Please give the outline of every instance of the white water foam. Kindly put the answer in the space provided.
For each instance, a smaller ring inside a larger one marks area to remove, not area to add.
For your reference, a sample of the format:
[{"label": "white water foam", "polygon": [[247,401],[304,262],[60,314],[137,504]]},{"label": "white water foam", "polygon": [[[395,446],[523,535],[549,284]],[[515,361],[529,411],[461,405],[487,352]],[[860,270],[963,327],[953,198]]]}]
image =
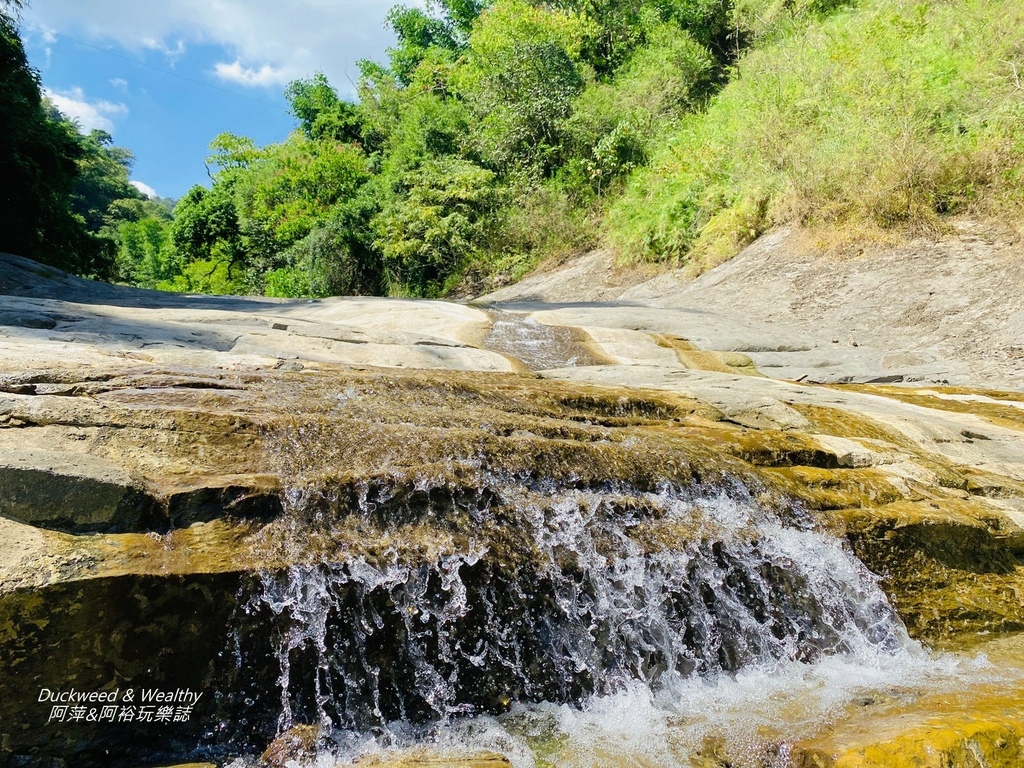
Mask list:
[{"label": "white water foam", "polygon": [[975,683],[987,675],[996,680],[998,671],[981,659],[966,659],[947,654],[931,654],[914,644],[896,653],[850,654],[827,657],[815,663],[789,662],[756,666],[710,678],[677,678],[657,690],[637,680],[613,694],[592,696],[581,706],[546,703],[514,706],[507,715],[454,719],[428,733],[407,734],[400,724],[384,737],[350,733],[336,747],[321,754],[314,764],[319,768],[353,765],[368,756],[393,757],[426,745],[431,754],[459,759],[486,750],[504,755],[514,768],[634,766],[638,768],[688,768],[709,744],[720,743],[728,752],[730,764],[738,768],[789,768],[789,748],[798,740],[813,736],[853,705],[868,703],[878,697],[912,699],[926,692],[955,691],[969,680]]},{"label": "white water foam", "polygon": [[[468,575],[487,556],[483,548],[447,553],[431,564],[369,563],[359,557],[343,564],[291,568],[285,577],[268,575],[253,605],[287,619],[280,643],[281,730],[291,726],[292,651],[304,648],[318,655],[315,687],[320,723],[331,732],[330,745],[315,761],[317,767],[349,765],[361,757],[423,746],[455,755],[481,750],[501,752],[516,766],[689,766],[696,755],[722,737],[734,765],[769,768],[788,764],[787,744],[811,734],[863,697],[912,697],[921,691],[951,689],[984,671],[984,663],[965,669],[962,659],[929,653],[910,638],[872,575],[840,540],[819,531],[784,522],[741,494],[721,492],[694,497],[676,493],[640,494],[647,512],[632,512],[611,493],[564,491],[539,494],[504,488],[522,517],[524,540],[543,555],[532,583],[508,585],[528,605],[530,588],[549,591],[550,614],[537,618],[502,614],[503,603],[477,588]],[[429,721],[387,718],[381,692],[397,680],[367,650],[386,626],[401,630],[416,694],[434,716]],[[525,692],[556,691],[562,700],[513,704],[505,715],[473,714],[461,679],[471,668],[503,674]],[[547,654],[547,670],[565,678],[562,685],[544,687],[519,660],[539,649]],[[644,546],[637,532],[644,525],[687,531],[674,546]],[[352,634],[340,643],[329,628],[344,605],[356,605]],[[482,637],[464,645],[465,623],[476,603],[484,603]],[[330,696],[341,689],[354,703],[351,710]],[[400,618],[389,624],[379,606],[388,605]],[[340,664],[341,657],[360,657],[356,666]],[[360,724],[358,711],[376,722]]]}]

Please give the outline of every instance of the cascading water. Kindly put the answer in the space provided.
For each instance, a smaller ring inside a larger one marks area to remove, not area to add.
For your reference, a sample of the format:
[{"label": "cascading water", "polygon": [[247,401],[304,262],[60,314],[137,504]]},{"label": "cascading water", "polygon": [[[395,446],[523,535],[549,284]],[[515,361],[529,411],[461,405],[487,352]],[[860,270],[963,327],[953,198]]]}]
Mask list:
[{"label": "cascading water", "polygon": [[551,326],[540,323],[530,317],[511,312],[491,309],[493,323],[484,341],[484,347],[517,359],[531,370],[542,370],[566,367],[593,365],[599,362],[585,347],[570,328],[562,326]]},{"label": "cascading water", "polygon": [[[837,539],[764,509],[742,491],[641,493],[621,488],[593,491],[522,487],[493,482],[489,492],[461,505],[478,536],[451,540],[451,546],[428,556],[399,542],[373,557],[348,556],[265,574],[244,605],[244,624],[272,627],[272,658],[281,702],[278,731],[300,722],[319,724],[330,735],[330,764],[342,764],[365,751],[414,744],[426,738],[443,745],[496,748],[519,765],[538,765],[535,745],[556,733],[577,740],[574,760],[564,755],[555,764],[597,765],[616,749],[613,742],[587,753],[588,734],[621,731],[626,743],[640,731],[661,746],[633,744],[626,764],[685,765],[694,744],[684,745],[686,730],[668,723],[674,718],[701,719],[685,703],[702,700],[704,711],[714,710],[712,689],[752,703],[781,680],[798,680],[791,692],[824,686],[815,677],[842,676],[847,666],[866,679],[874,669],[889,677],[925,656],[909,638],[873,577]],[[360,519],[379,513],[374,502],[363,497]],[[840,699],[857,685],[832,686],[829,695]],[[652,762],[636,761],[636,749],[659,754]],[[242,666],[248,649],[240,642]]]}]

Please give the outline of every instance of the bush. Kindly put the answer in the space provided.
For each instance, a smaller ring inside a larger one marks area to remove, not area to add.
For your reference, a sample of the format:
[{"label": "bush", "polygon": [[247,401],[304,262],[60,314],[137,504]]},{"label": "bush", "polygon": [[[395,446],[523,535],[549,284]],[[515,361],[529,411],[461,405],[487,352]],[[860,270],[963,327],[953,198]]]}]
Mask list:
[{"label": "bush", "polygon": [[1019,28],[1024,24],[1024,6],[1012,0],[965,0],[955,3],[913,4],[900,0],[878,0],[861,8],[841,12],[776,44],[750,52],[738,65],[737,77],[713,100],[706,113],[684,120],[655,157],[652,166],[634,174],[626,193],[609,215],[609,237],[625,259],[710,257],[717,260],[772,224],[790,220],[833,227],[936,228],[942,215],[1012,199],[1024,156],[1024,99],[1008,63],[1020,58]]},{"label": "bush", "polygon": [[529,187],[512,192],[506,211],[489,251],[496,256],[497,270],[508,271],[508,280],[516,280],[543,258],[550,258],[557,261],[595,246],[598,228],[589,211],[574,204],[555,184],[540,187]]},{"label": "bush", "polygon": [[371,223],[376,239],[373,244],[381,252],[386,277],[391,292],[406,295],[434,296],[440,294],[448,276],[481,251],[487,241],[493,220],[490,216],[498,202],[494,173],[464,160],[446,158],[426,162],[419,169],[409,172],[403,179],[404,192],[391,201]]},{"label": "bush", "polygon": [[332,216],[285,252],[282,259],[288,265],[265,274],[264,292],[266,296],[289,297],[347,295],[378,295],[382,289],[381,265],[367,242],[370,236],[360,237],[365,226],[360,219],[363,213],[357,205],[338,206]]}]

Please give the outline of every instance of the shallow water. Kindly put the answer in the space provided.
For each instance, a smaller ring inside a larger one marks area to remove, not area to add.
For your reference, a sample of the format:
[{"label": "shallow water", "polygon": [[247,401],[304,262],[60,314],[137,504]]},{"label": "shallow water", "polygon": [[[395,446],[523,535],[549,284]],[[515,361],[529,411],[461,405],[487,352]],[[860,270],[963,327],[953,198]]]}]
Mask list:
[{"label": "shallow water", "polygon": [[484,347],[518,360],[531,370],[537,371],[567,367],[593,365],[599,362],[580,342],[573,329],[562,326],[551,326],[540,323],[531,317],[505,311],[491,310],[492,325],[484,340]]},{"label": "shallow water", "polygon": [[264,577],[262,590],[250,598],[248,613],[277,625],[281,731],[301,721],[324,728],[317,766],[343,766],[371,755],[384,757],[424,746],[456,758],[484,750],[501,753],[515,766],[688,766],[709,755],[727,755],[733,766],[785,766],[792,743],[813,736],[852,708],[877,701],[912,701],[924,693],[954,689],[990,673],[985,660],[930,653],[910,638],[873,577],[839,540],[794,520],[783,521],[740,492],[632,494],[633,510],[614,494],[563,490],[539,495],[524,492],[516,502],[523,545],[537,556],[535,573],[519,573],[520,582],[489,566],[487,546],[476,544],[440,556],[431,565],[357,560],[301,567]]}]

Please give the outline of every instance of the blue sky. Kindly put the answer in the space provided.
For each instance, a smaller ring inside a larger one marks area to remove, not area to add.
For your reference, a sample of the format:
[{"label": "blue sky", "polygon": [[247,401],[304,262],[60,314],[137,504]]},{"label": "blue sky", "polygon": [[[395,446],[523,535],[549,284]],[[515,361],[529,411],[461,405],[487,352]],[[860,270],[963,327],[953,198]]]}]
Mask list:
[{"label": "blue sky", "polygon": [[116,144],[131,149],[137,156],[132,178],[161,196],[179,198],[194,184],[209,183],[203,161],[211,138],[224,131],[252,137],[260,144],[281,140],[295,127],[282,94],[286,83],[322,70],[343,95],[352,96],[359,58],[382,59],[394,36],[382,26],[392,0],[88,0],[34,0],[22,14],[22,32],[31,64],[39,71],[44,89],[61,109],[87,130],[94,127],[110,131]]}]

